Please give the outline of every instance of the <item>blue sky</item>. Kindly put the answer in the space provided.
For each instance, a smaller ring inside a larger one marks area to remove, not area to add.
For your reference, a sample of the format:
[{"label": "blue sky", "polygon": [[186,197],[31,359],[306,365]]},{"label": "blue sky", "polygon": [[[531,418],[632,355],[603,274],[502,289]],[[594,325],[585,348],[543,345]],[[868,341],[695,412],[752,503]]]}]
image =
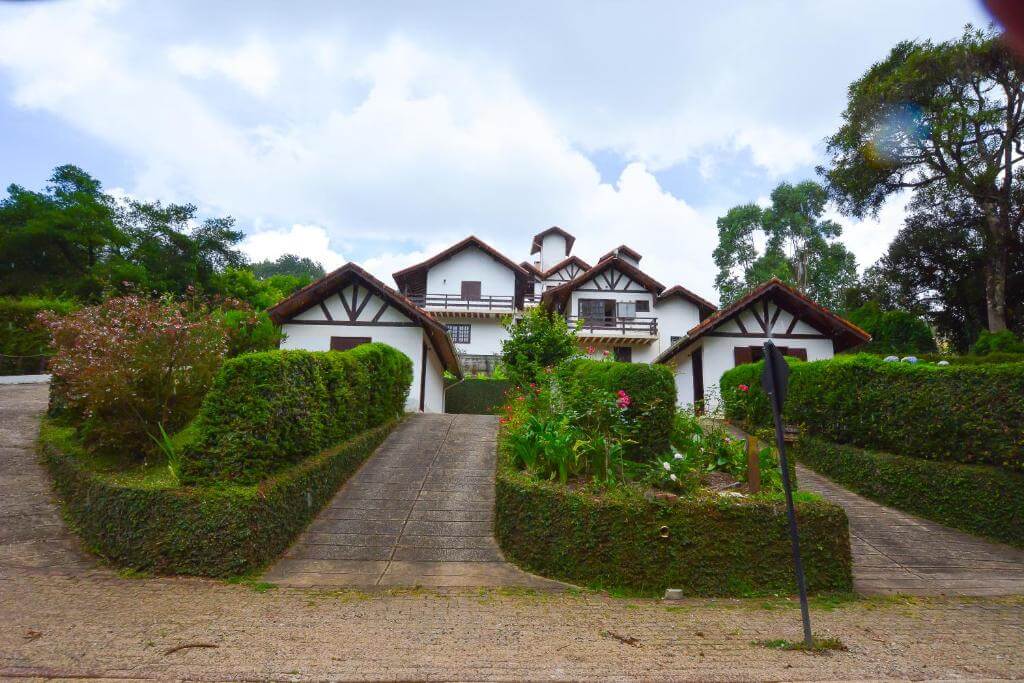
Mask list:
[{"label": "blue sky", "polygon": [[[974,0],[678,2],[391,3],[107,2],[0,2],[0,183],[40,187],[54,165],[78,163],[113,189],[143,198],[196,203],[208,214],[231,214],[248,236],[244,248],[256,259],[291,251],[316,258],[329,267],[354,259],[385,279],[395,270],[473,232],[517,259],[527,258],[530,235],[554,223],[576,234],[579,255],[591,259],[623,241],[643,253],[645,267],[664,284],[683,284],[713,299],[715,219],[734,204],[763,199],[779,181],[809,179],[823,159],[822,139],[838,126],[848,84],[903,38],[954,38],[966,23],[984,24],[988,18]],[[864,267],[877,259],[901,223],[903,201],[893,200],[875,220],[845,223],[845,240]]]}]

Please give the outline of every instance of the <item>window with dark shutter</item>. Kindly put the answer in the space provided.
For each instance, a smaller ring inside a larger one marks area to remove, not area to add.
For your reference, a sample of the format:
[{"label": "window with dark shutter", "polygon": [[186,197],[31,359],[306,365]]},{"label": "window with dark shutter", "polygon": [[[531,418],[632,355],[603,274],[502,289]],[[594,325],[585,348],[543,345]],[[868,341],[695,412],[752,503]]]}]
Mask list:
[{"label": "window with dark shutter", "polygon": [[632,347],[615,347],[614,352],[615,360],[619,362],[624,362],[628,363],[632,362]]},{"label": "window with dark shutter", "polygon": [[734,347],[734,364],[737,366],[753,362],[752,347]]},{"label": "window with dark shutter", "polygon": [[362,344],[371,343],[373,338],[367,337],[346,337],[332,336],[330,339],[330,350],[335,351],[345,351],[356,347]]},{"label": "window with dark shutter", "polygon": [[637,300],[635,303],[635,308],[636,312],[650,312],[650,302],[647,300]]},{"label": "window with dark shutter", "polygon": [[461,299],[468,301],[481,300],[481,281],[462,281],[461,286]]}]

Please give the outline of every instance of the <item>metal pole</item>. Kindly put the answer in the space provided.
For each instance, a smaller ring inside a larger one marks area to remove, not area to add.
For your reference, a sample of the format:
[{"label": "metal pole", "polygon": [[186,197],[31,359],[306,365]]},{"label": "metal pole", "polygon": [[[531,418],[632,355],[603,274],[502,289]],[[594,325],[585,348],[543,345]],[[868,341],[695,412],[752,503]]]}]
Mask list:
[{"label": "metal pole", "polygon": [[792,490],[786,453],[782,414],[782,385],[785,380],[781,375],[777,362],[781,355],[770,340],[764,344],[766,371],[770,374],[772,390],[771,395],[775,433],[787,510],[788,524],[801,609],[805,645],[809,648],[813,648],[813,639],[810,620],[806,584],[799,545],[798,528],[792,494]]}]

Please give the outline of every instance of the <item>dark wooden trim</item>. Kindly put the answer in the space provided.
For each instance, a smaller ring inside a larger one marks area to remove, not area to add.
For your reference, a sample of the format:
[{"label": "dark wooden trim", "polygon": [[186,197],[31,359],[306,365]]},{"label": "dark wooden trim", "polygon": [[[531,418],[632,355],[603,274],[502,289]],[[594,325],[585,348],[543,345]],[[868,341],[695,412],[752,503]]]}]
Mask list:
[{"label": "dark wooden trim", "polygon": [[766,333],[768,332],[767,321],[762,318],[761,314],[757,311],[756,307],[751,307],[750,310],[755,320],[762,332]]},{"label": "dark wooden trim", "polygon": [[389,307],[389,304],[387,300],[384,300],[380,308],[373,317],[372,322],[378,322],[385,312]]},{"label": "dark wooden trim", "polygon": [[352,315],[352,310],[344,296],[344,289],[338,291],[338,297],[341,302],[344,309],[349,320],[353,320]]},{"label": "dark wooden trim", "polygon": [[323,300],[319,301],[319,305],[325,317],[326,321],[333,321],[333,318],[325,304]]},{"label": "dark wooden trim", "polygon": [[366,296],[362,302],[354,312],[353,317],[354,320],[358,320],[361,314],[369,302],[374,296],[373,292],[367,289]]},{"label": "dark wooden trim", "polygon": [[786,334],[792,333],[800,318],[800,316],[794,313],[792,319],[786,330]]},{"label": "dark wooden trim", "polygon": [[704,394],[702,348],[698,347],[691,355],[691,364],[693,375],[693,380],[694,408],[696,414],[703,414]]},{"label": "dark wooden trim", "polygon": [[[727,338],[768,338],[769,335],[761,333],[754,333],[708,332],[703,336]],[[792,334],[785,333],[781,334],[772,334],[769,338],[776,339],[830,339],[830,337],[822,335],[803,333],[798,333]]]},{"label": "dark wooden trim", "polygon": [[375,326],[398,327],[418,327],[421,325],[415,322],[384,322],[362,321],[327,321],[305,320],[287,320],[282,324],[313,325],[354,326]]},{"label": "dark wooden trim", "polygon": [[[613,290],[619,293],[639,293],[650,294],[651,292],[646,289],[625,289],[623,290]],[[579,291],[588,292],[601,292],[614,291],[610,290],[597,288],[586,288],[580,287],[575,289],[572,291],[581,292]]]},{"label": "dark wooden trim", "polygon": [[739,328],[741,333],[745,334],[749,333],[743,322],[741,318],[741,314],[736,316],[735,320]]},{"label": "dark wooden trim", "polygon": [[419,410],[423,413],[425,405],[425,389],[426,369],[428,361],[428,350],[427,343],[424,341],[422,345],[421,370],[420,385]]},{"label": "dark wooden trim", "polygon": [[769,332],[774,328],[775,324],[780,316],[782,309],[780,306],[776,305],[775,311],[771,318],[769,325]]}]

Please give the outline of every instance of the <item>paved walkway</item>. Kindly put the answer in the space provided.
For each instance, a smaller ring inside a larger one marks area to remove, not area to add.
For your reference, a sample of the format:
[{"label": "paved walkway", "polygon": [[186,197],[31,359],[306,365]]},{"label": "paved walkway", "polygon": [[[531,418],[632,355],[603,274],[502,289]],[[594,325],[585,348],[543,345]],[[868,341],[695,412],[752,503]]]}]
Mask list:
[{"label": "paved walkway", "polygon": [[851,547],[854,564],[854,589],[863,594],[960,595],[973,596],[1024,594],[1024,551],[982,539],[871,501],[845,489],[825,477],[798,464],[798,480],[801,488],[813,491],[839,504],[846,510],[850,523]]},{"label": "paved walkway", "polygon": [[40,416],[46,409],[48,397],[48,384],[6,384],[0,391],[0,569],[17,569],[39,573],[81,575],[101,572],[82,551],[78,540],[66,527],[58,511],[48,476],[39,463],[35,448]]},{"label": "paved walkway", "polygon": [[555,588],[563,585],[524,573],[504,561],[493,537],[495,456],[497,420],[494,416],[417,414],[407,418],[339,492],[283,557],[266,573],[265,580],[285,586],[526,586],[537,588]]}]

